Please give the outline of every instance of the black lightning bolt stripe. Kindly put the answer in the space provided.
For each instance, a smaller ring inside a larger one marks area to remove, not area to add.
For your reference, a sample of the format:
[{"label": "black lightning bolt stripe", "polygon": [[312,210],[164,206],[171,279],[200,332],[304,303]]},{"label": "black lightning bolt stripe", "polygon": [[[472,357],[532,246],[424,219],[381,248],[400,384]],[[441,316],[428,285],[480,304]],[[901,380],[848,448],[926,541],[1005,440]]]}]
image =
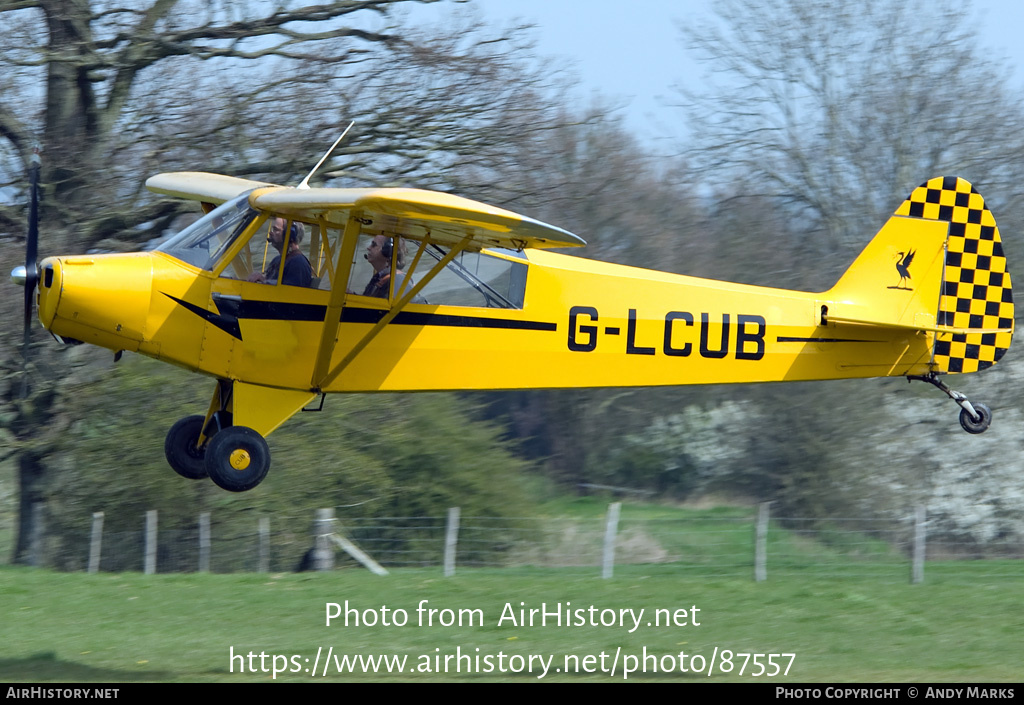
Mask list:
[{"label": "black lightning bolt stripe", "polygon": [[[166,296],[174,301],[189,311],[202,318],[239,340],[242,340],[242,338],[237,316],[210,312],[204,308],[162,292]],[[220,308],[219,302],[217,307]]]},{"label": "black lightning bolt stripe", "polygon": [[[165,293],[178,304],[239,340],[242,339],[238,320],[268,320],[322,322],[326,314],[326,305],[259,301],[248,301],[214,294],[213,299],[219,313],[212,313],[204,308]],[[557,332],[557,324],[539,321],[500,319],[476,316],[402,311],[388,325],[430,326],[542,331]],[[341,323],[377,323],[386,315],[387,310],[372,308],[359,308],[347,307],[342,310]]]},{"label": "black lightning bolt stripe", "polygon": [[280,320],[314,322],[322,322],[325,317],[327,307],[323,305],[249,300],[243,300],[239,298],[213,294],[214,303],[222,314],[233,316],[239,319],[266,320]]},{"label": "black lightning bolt stripe", "polygon": [[776,341],[781,343],[800,342],[836,343],[876,343],[885,341],[873,340],[849,339],[822,338],[820,337],[790,337],[778,336]]},{"label": "black lightning bolt stripe", "polygon": [[[486,318],[482,317],[427,313],[403,311],[396,316],[391,323],[399,325],[456,327],[472,327],[494,329],[532,330],[553,332],[557,330],[557,324],[544,322]],[[347,308],[342,311],[341,323],[375,323],[382,319],[388,311],[379,309]]]}]

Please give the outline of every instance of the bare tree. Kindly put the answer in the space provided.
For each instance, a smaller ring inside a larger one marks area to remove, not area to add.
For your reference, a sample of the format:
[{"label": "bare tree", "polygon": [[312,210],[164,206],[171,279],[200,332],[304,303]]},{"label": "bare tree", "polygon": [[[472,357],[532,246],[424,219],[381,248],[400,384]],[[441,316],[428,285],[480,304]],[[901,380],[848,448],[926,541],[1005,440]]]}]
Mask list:
[{"label": "bare tree", "polygon": [[[934,175],[959,175],[975,183],[996,215],[1007,250],[1020,249],[1024,109],[1020,94],[1009,89],[1006,68],[981,41],[971,21],[969,5],[945,0],[722,0],[714,5],[712,19],[683,29],[684,36],[711,70],[703,87],[684,94],[692,121],[690,157],[708,178],[719,204],[717,225],[735,223],[750,250],[789,253],[793,277],[811,268],[816,285],[827,286],[914,187]],[[951,429],[948,407],[894,380],[878,383],[870,395],[849,393],[847,382],[818,383],[812,390],[790,385],[740,391],[761,408],[770,424],[721,438],[722,443],[735,443],[741,433],[759,449],[744,461],[748,470],[723,476],[763,499],[779,499],[815,517],[844,504],[860,511],[905,511],[911,500],[952,504],[959,487],[928,478],[935,469],[948,468],[947,478],[993,463],[1015,468],[1019,443],[990,432],[982,446]],[[980,377],[955,381],[977,393],[997,389],[1005,424],[1015,424],[1016,363],[1011,359]],[[1020,488],[1007,485],[984,498],[971,479],[972,500],[997,506],[1007,497],[1020,497]],[[863,492],[871,484],[882,489],[871,496]]]},{"label": "bare tree", "polygon": [[[209,3],[186,0],[151,0],[145,3],[122,3],[117,0],[5,0],[0,7],[5,26],[0,62],[4,90],[0,96],[0,161],[9,175],[5,185],[18,181],[35,141],[44,145],[44,174],[49,212],[61,223],[73,222],[110,195],[102,186],[135,166],[131,159],[139,153],[126,153],[118,143],[121,132],[136,133],[144,122],[163,113],[169,117],[191,105],[157,100],[141,86],[145,81],[174,82],[196,102],[203,103],[201,90],[212,86],[194,82],[196,65],[210,62],[228,70],[252,62],[294,61],[333,66],[356,64],[379,47],[401,44],[404,40],[371,14],[381,15],[404,2],[434,2],[438,0],[337,0],[322,4],[217,1]],[[166,205],[138,211],[130,225],[166,211]],[[15,223],[20,220],[10,207],[3,207],[0,222]],[[155,112],[140,113],[144,105]],[[97,171],[104,175],[97,185]]]},{"label": "bare tree", "polygon": [[694,128],[693,158],[710,170],[719,183],[733,183],[732,192],[784,198],[805,219],[794,226],[823,230],[827,249],[844,251],[865,241],[914,186],[946,171],[987,186],[1019,183],[1024,117],[1020,97],[1007,91],[1005,68],[983,48],[963,3],[917,0],[724,0],[714,5],[714,19],[683,28],[684,36],[711,70],[706,87],[685,94]]},{"label": "bare tree", "polygon": [[[75,235],[84,247],[125,248],[162,230],[179,212],[180,204],[149,198],[142,189],[142,177],[160,170],[202,169],[287,183],[296,181],[351,119],[357,127],[317,178],[331,185],[415,185],[497,196],[503,173],[523,150],[569,116],[558,108],[567,87],[556,66],[536,60],[526,27],[488,28],[470,11],[449,18],[445,25],[412,27],[403,21],[402,1],[346,2],[278,10],[264,19],[246,5],[224,2],[210,6],[184,1],[155,3],[148,13],[73,2],[78,22],[105,41],[77,37],[87,48],[63,49],[35,36],[42,33],[43,9],[7,13],[16,17],[17,42],[30,48],[5,53],[11,84],[10,99],[30,104],[46,71],[53,73],[66,55],[86,55],[99,66],[77,93],[59,82],[59,93],[39,103],[47,169],[49,216],[57,225],[75,223]],[[0,136],[0,160],[7,160],[8,185],[18,185],[31,132],[0,99],[0,123],[13,126]],[[19,223],[19,210],[0,204],[0,222]],[[139,28],[144,19],[152,23],[149,35]],[[61,128],[59,116],[78,115]],[[519,195],[505,186],[504,201]]]},{"label": "bare tree", "polygon": [[[294,183],[351,118],[360,122],[357,130],[328,165],[321,178],[342,185],[411,183],[448,189],[472,185],[482,191],[499,182],[498,173],[516,151],[505,141],[534,139],[566,116],[554,109],[562,97],[552,89],[552,74],[530,58],[528,40],[517,26],[497,33],[468,16],[452,26],[412,31],[386,14],[404,4],[398,0],[341,0],[320,4],[151,0],[143,7],[114,0],[0,0],[0,16],[6,22],[0,61],[0,186],[20,187],[25,161],[34,141],[44,143],[44,236],[41,253],[91,248],[127,249],[163,231],[182,205],[150,197],[141,187],[146,175],[162,170],[199,169]],[[52,441],[67,424],[61,371],[68,366],[66,350],[35,355],[28,399],[20,399],[12,380],[21,366],[5,340],[2,426],[11,447],[18,451],[20,518],[15,561],[25,561],[32,503],[45,501],[51,486]],[[0,231],[20,237],[24,214],[15,203],[0,203]],[[4,297],[3,309],[12,320],[17,297]],[[12,247],[3,264],[15,264]]]}]

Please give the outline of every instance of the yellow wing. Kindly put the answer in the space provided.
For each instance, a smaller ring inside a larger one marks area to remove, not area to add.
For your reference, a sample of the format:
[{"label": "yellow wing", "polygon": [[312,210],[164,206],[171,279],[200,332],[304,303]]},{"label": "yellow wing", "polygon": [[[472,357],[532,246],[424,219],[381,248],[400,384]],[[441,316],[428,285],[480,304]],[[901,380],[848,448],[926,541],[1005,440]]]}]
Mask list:
[{"label": "yellow wing", "polygon": [[147,188],[159,194],[219,204],[253,188],[249,203],[257,209],[313,222],[323,220],[342,228],[351,214],[355,214],[367,227],[363,230],[400,235],[408,239],[419,240],[429,237],[433,243],[452,245],[472,236],[467,249],[498,247],[513,249],[574,247],[586,245],[585,241],[568,231],[491,205],[440,192],[402,188],[357,188],[347,189],[325,188],[302,189],[276,186],[262,182],[199,172],[176,172],[157,175],[146,181]]},{"label": "yellow wing", "polygon": [[151,192],[183,199],[211,203],[219,205],[251,189],[272,186],[274,184],[217,174],[201,172],[174,172],[158,174],[147,179],[146,186]]},{"label": "yellow wing", "polygon": [[343,224],[348,212],[357,211],[362,218],[373,221],[374,230],[393,232],[415,241],[429,235],[433,242],[453,244],[472,234],[471,248],[502,247],[512,249],[584,246],[586,241],[562,229],[491,205],[444,193],[417,189],[397,188],[362,189],[306,189],[281,188],[253,193],[250,203],[258,209],[313,219],[319,216]]}]

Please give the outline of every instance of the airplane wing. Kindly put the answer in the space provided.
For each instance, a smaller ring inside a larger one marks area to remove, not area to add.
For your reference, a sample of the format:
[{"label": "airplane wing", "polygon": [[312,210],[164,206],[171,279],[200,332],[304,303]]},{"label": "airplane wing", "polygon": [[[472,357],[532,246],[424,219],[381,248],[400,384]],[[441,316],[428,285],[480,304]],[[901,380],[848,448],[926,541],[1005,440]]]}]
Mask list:
[{"label": "airplane wing", "polygon": [[275,185],[268,183],[223,175],[203,172],[173,172],[159,174],[147,179],[146,186],[151,192],[183,199],[211,203],[219,205],[251,189]]},{"label": "airplane wing", "polygon": [[314,219],[321,216],[329,221],[343,223],[349,211],[358,211],[363,218],[373,221],[374,229],[398,234],[416,241],[429,235],[433,242],[450,245],[460,242],[468,234],[472,235],[472,248],[501,247],[512,249],[584,246],[585,242],[580,238],[562,229],[497,207],[445,193],[417,189],[399,188],[343,189],[322,188],[308,189],[281,188],[253,193],[251,200],[253,207],[278,213]]},{"label": "airplane wing", "polygon": [[299,189],[215,174],[196,172],[176,172],[157,175],[146,181],[147,188],[161,194],[219,204],[249,189],[257,189],[250,197],[250,204],[255,208],[312,222],[323,219],[337,227],[344,227],[350,212],[356,212],[373,231],[397,234],[412,240],[421,240],[429,236],[432,242],[450,246],[461,242],[470,235],[469,249],[500,247],[510,249],[572,247],[586,245],[585,241],[568,231],[497,207],[446,193],[408,188],[321,188]]}]

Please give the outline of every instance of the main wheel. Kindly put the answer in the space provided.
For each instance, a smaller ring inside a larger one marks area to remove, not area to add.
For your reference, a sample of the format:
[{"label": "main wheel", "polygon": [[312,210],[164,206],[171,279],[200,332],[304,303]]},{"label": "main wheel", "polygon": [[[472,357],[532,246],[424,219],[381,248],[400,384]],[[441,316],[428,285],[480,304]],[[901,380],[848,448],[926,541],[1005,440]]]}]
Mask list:
[{"label": "main wheel", "polygon": [[268,445],[261,435],[254,430],[243,426],[232,426],[223,429],[213,436],[207,446],[205,456],[205,467],[212,481],[223,489],[234,492],[242,492],[254,488],[265,478],[270,466],[270,454]]},{"label": "main wheel", "polygon": [[966,409],[961,409],[959,420],[963,429],[969,433],[974,434],[979,434],[985,431],[990,425],[992,418],[992,414],[991,410],[986,404],[977,402],[972,402],[973,407],[980,417],[977,421],[970,415]]},{"label": "main wheel", "polygon": [[198,440],[203,428],[205,417],[200,415],[193,415],[181,419],[172,426],[165,439],[165,456],[170,466],[180,475],[189,479],[202,479],[208,475],[204,459],[205,453],[205,447],[197,447]]}]

